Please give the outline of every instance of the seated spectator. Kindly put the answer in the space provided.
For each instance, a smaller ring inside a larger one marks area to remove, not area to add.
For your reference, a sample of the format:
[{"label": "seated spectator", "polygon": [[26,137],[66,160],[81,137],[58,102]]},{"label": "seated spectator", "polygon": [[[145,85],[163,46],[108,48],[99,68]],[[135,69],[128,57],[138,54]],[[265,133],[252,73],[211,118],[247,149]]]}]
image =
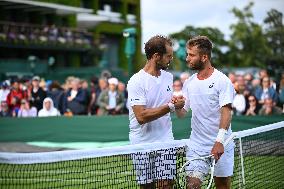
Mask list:
[{"label": "seated spectator", "polygon": [[9,109],[8,105],[6,101],[1,101],[1,106],[0,117],[12,117],[12,113]]},{"label": "seated spectator", "polygon": [[236,93],[235,97],[234,97],[232,105],[233,109],[234,115],[240,116],[241,115],[245,112],[246,104],[246,100],[244,95],[245,85],[244,87],[244,82],[242,82],[242,83],[238,81],[234,83],[234,86]]},{"label": "seated spectator", "polygon": [[182,92],[182,88],[183,84],[182,84],[181,80],[178,79],[174,81],[173,84],[173,96],[182,96],[183,95]]},{"label": "seated spectator", "polygon": [[280,106],[281,104],[284,108],[284,71],[281,76],[281,79],[279,85],[279,96]]},{"label": "seated spectator", "polygon": [[54,104],[54,107],[59,110],[62,115],[64,112],[63,108],[64,92],[59,83],[60,82],[54,81],[49,85],[49,90],[47,92],[47,97],[50,97],[52,100]]},{"label": "seated spectator", "polygon": [[258,102],[255,96],[254,95],[250,95],[248,98],[248,107],[245,114],[247,116],[253,116],[258,115],[259,111],[261,107],[258,103]]},{"label": "seated spectator", "polygon": [[21,102],[21,106],[18,112],[17,117],[36,117],[37,115],[37,109],[35,107],[31,107],[29,102],[25,99],[22,99]]},{"label": "seated spectator", "polygon": [[190,77],[190,73],[186,72],[182,72],[180,75],[180,80],[183,84],[185,81],[186,80]]},{"label": "seated spectator", "polygon": [[37,111],[38,110],[42,109],[42,105],[43,101],[46,97],[46,93],[42,87],[40,85],[40,77],[38,76],[34,76],[32,79],[32,83],[31,96],[30,101],[32,106],[36,107]]},{"label": "seated spectator", "polygon": [[9,108],[11,111],[16,113],[17,115],[17,111],[20,109],[21,105],[21,100],[26,99],[28,98],[27,93],[26,93],[22,90],[21,90],[19,86],[20,86],[18,80],[14,80],[13,82],[12,80],[12,89],[11,87],[10,92],[7,97],[7,101]]},{"label": "seated spectator", "polygon": [[273,102],[274,101],[270,98],[268,98],[264,100],[264,103],[262,108],[260,109],[259,114],[260,115],[281,115],[282,113],[282,109],[276,106],[275,105]]},{"label": "seated spectator", "polygon": [[68,108],[72,113],[74,115],[82,115],[87,114],[87,110],[86,101],[87,99],[85,91],[80,88],[80,81],[78,78],[74,78],[71,82],[71,89],[68,90],[66,95],[64,99],[64,114]]},{"label": "seated spectator", "polygon": [[117,87],[117,91],[121,93],[122,95],[123,93],[123,98],[125,99],[124,104],[122,111],[123,114],[128,114],[127,102],[128,96],[128,92],[126,88],[125,83],[124,83],[121,81],[119,81]]},{"label": "seated spectator", "polygon": [[118,82],[117,78],[110,78],[109,80],[108,78],[109,88],[109,89],[101,92],[98,98],[98,104],[99,106],[98,115],[112,115],[121,114],[122,109],[124,106],[124,102],[125,100],[123,94],[117,91],[117,88]]},{"label": "seated spectator", "polygon": [[10,92],[9,83],[7,79],[5,82],[4,80],[1,84],[0,89],[0,101],[6,101],[7,99],[7,97]]},{"label": "seated spectator", "polygon": [[60,112],[54,107],[53,102],[51,98],[48,97],[44,99],[43,104],[43,109],[40,110],[38,114],[38,117],[42,117],[55,116],[60,116]]},{"label": "seated spectator", "polygon": [[264,100],[268,98],[272,99],[274,103],[275,106],[278,100],[278,95],[276,91],[273,87],[270,86],[270,78],[266,76],[262,79],[261,86],[262,87],[257,88],[255,92],[255,95],[258,100],[258,101],[260,104],[264,104]]}]

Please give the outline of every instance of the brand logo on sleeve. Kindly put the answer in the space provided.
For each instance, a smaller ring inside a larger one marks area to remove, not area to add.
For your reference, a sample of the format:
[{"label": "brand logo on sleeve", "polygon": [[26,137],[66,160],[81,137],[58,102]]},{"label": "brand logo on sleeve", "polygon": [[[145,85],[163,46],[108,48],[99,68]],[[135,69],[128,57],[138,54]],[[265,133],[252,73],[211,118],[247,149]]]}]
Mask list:
[{"label": "brand logo on sleeve", "polygon": [[210,86],[209,84],[209,88],[211,88],[215,85],[214,84],[213,82]]}]

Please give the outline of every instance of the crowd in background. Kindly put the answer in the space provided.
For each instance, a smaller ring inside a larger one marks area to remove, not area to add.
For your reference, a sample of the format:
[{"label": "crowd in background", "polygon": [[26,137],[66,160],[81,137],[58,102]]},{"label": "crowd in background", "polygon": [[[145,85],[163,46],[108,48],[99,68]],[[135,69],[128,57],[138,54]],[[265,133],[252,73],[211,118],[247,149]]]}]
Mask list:
[{"label": "crowd in background", "polygon": [[27,44],[31,44],[31,43],[40,45],[41,44],[57,45],[86,46],[92,46],[92,35],[83,30],[73,29],[65,27],[58,27],[54,25],[47,26],[43,26],[28,24],[22,24],[10,22],[0,22],[0,41]]},{"label": "crowd in background", "polygon": [[[261,115],[279,115],[284,113],[284,73],[282,73],[280,81],[275,81],[271,78],[266,70],[263,69],[259,71],[257,77],[251,73],[240,74],[236,74],[233,72],[228,73],[228,77],[232,82],[234,86],[236,93],[232,106],[233,108],[233,114],[237,116],[244,115],[248,116]],[[185,78],[189,77],[189,74],[181,73],[181,78],[174,81],[173,85],[174,91],[174,95],[182,95],[182,85]]]},{"label": "crowd in background", "polygon": [[[57,81],[46,81],[38,76],[35,76],[30,79],[21,79],[15,78],[1,82],[0,97],[1,104],[0,111],[0,117],[31,117],[58,116],[63,115],[67,116],[78,115],[116,115],[128,113],[127,102],[127,95],[126,84],[114,77],[112,77],[110,72],[106,71],[99,77],[93,76],[89,81],[71,76],[66,79],[65,83],[61,84]],[[251,116],[258,115],[277,115],[284,113],[284,74],[283,72],[280,81],[274,81],[268,74],[266,70],[260,70],[257,77],[250,73],[240,75],[230,72],[228,75],[234,86],[236,91],[236,95],[232,105],[234,115],[238,116],[241,115]],[[188,72],[182,72],[179,77],[175,79],[173,84],[174,96],[182,95],[182,86],[185,80],[191,76]]]},{"label": "crowd in background", "polygon": [[110,72],[106,72],[100,77],[92,77],[89,81],[70,76],[66,79],[65,83],[61,84],[57,81],[50,81],[48,82],[38,76],[35,76],[30,79],[19,79],[15,78],[10,80],[6,80],[1,83],[0,96],[1,103],[0,114],[1,117],[33,117],[56,116],[63,115],[67,116],[78,115],[115,115],[128,113],[128,109],[126,107],[127,94],[125,84],[116,78],[111,76]]}]

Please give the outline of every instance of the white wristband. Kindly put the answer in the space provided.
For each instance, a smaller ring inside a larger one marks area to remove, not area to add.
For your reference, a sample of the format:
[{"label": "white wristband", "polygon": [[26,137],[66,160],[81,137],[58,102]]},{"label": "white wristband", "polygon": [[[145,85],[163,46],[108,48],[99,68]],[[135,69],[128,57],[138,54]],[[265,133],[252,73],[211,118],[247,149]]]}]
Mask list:
[{"label": "white wristband", "polygon": [[216,142],[220,142],[220,143],[224,144],[225,140],[225,135],[227,132],[227,130],[223,129],[222,127],[221,130],[220,128],[217,136],[216,141]]},{"label": "white wristband", "polygon": [[175,107],[173,103],[170,102],[167,104],[170,110],[170,112],[175,112]]}]

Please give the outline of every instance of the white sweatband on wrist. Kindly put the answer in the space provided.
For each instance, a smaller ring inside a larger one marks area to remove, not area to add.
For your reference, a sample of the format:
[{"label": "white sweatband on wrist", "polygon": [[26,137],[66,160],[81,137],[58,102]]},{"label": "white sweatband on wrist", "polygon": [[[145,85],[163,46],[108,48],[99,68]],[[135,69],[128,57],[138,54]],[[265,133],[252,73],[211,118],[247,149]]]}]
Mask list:
[{"label": "white sweatband on wrist", "polygon": [[170,102],[167,104],[170,110],[170,112],[175,112],[175,107],[173,103]]},{"label": "white sweatband on wrist", "polygon": [[222,127],[221,130],[220,128],[217,136],[216,141],[216,142],[220,142],[220,143],[224,144],[225,140],[225,135],[227,132],[227,130],[223,129]]}]

